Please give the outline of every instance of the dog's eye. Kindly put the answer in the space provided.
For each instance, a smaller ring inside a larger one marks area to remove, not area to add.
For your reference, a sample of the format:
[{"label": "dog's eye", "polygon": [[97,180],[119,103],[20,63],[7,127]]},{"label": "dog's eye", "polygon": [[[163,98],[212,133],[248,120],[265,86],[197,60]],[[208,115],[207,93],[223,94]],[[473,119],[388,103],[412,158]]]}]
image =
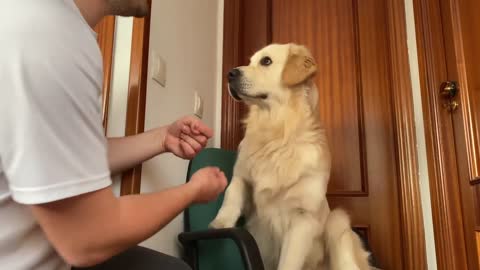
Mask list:
[{"label": "dog's eye", "polygon": [[263,66],[268,66],[272,64],[272,61],[270,57],[266,56],[267,57],[263,57],[260,61],[260,64]]}]

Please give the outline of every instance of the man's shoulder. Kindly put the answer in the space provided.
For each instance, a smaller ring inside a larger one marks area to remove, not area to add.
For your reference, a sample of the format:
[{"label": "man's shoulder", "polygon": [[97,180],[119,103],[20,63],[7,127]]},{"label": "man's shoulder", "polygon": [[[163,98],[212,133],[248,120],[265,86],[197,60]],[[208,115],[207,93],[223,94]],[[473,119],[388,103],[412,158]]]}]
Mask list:
[{"label": "man's shoulder", "polygon": [[94,54],[98,53],[98,49],[94,32],[86,23],[75,4],[72,0],[51,0],[47,1],[29,0],[19,0],[17,1],[8,1],[2,5],[3,14],[0,18],[0,32],[2,33],[1,42],[4,49],[3,53],[13,53],[13,51],[22,51],[22,55],[27,55],[31,51],[40,56],[46,54],[53,53],[60,54],[65,51],[69,54],[79,52]]},{"label": "man's shoulder", "polygon": [[0,30],[2,34],[0,38],[0,61],[2,65],[0,69],[5,76],[23,73],[21,77],[25,80],[30,79],[35,83],[39,80],[46,80],[50,77],[55,80],[62,78],[66,80],[76,76],[79,81],[84,74],[87,78],[94,78],[97,84],[101,83],[102,67],[101,53],[97,43],[95,33],[88,25],[80,13],[73,0],[51,0],[47,1],[29,0],[20,0],[16,1],[7,1],[2,7],[2,11],[6,11],[7,16],[0,16]]},{"label": "man's shoulder", "polygon": [[[2,35],[0,42],[0,78],[5,88],[13,90],[0,93],[0,100],[11,100],[4,106],[17,111],[21,109],[28,109],[28,106],[15,106],[34,100],[40,106],[53,106],[58,103],[66,107],[73,98],[77,102],[99,97],[101,89],[103,74],[101,53],[99,49],[92,29],[85,23],[76,6],[69,6],[68,1],[74,5],[73,0],[51,0],[47,1],[31,0],[20,0],[16,1],[7,1],[6,10],[10,13],[22,14],[21,18],[11,14],[5,18],[0,17],[0,31]],[[53,103],[52,96],[57,102]]]}]

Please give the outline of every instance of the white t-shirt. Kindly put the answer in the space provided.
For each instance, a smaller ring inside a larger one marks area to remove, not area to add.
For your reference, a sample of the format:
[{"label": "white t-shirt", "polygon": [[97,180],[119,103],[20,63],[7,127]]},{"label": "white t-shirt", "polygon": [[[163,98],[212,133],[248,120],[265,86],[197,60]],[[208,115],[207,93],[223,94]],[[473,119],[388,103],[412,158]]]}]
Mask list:
[{"label": "white t-shirt", "polygon": [[73,0],[17,0],[13,1],[2,1],[0,11],[0,269],[33,269],[37,270],[70,269],[59,256],[47,239],[26,205],[46,203],[97,190],[109,186],[111,182],[107,159],[107,148],[102,126],[101,107],[102,61],[95,34],[83,18]]}]

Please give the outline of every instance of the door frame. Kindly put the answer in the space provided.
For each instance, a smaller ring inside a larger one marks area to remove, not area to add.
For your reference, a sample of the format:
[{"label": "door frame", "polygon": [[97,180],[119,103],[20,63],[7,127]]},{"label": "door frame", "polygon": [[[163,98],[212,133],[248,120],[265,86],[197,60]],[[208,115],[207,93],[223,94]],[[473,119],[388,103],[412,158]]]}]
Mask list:
[{"label": "door frame", "polygon": [[[152,2],[149,0],[149,5],[147,16],[140,18],[133,17],[132,41],[128,89],[127,105],[125,128],[125,136],[135,135],[144,132],[145,112],[146,100],[148,59],[150,28],[151,7]],[[113,47],[115,35],[115,24],[116,20],[115,16],[106,16],[94,27],[97,34],[97,39],[103,58],[103,71],[104,69],[102,92],[102,117],[105,134],[107,133],[111,83],[113,54]],[[136,194],[140,193],[141,176],[142,164],[126,171],[122,175],[120,194],[123,195]]]},{"label": "door frame", "polygon": [[115,16],[106,16],[96,25],[94,29],[97,34],[97,40],[100,50],[102,54],[103,62],[103,75],[102,98],[102,120],[105,133],[106,134],[108,126],[108,120],[109,104],[111,83],[112,69],[113,49],[115,26]]},{"label": "door frame", "polygon": [[[468,257],[468,246],[474,246],[474,236],[469,240],[466,233],[469,228],[463,218],[462,195],[465,184],[460,182],[463,177],[469,177],[460,173],[462,164],[457,163],[457,152],[462,150],[455,149],[455,136],[451,114],[442,110],[443,102],[438,94],[441,82],[449,80],[446,53],[452,49],[452,41],[444,42],[444,31],[458,31],[458,13],[458,7],[455,1],[446,1],[442,3],[438,0],[414,0],[414,13],[415,17],[422,101],[426,141],[430,190],[437,262],[438,270],[473,269],[468,266],[478,268],[478,264],[472,257]],[[442,17],[442,11],[451,15],[446,21]],[[454,22],[447,22],[450,18]],[[450,63],[456,65],[462,63]]]},{"label": "door frame", "polygon": [[[389,47],[390,51],[391,74],[395,74],[392,79],[392,91],[393,115],[395,131],[395,140],[398,186],[400,193],[400,208],[402,237],[402,253],[405,269],[413,269],[420,270],[427,269],[424,230],[420,195],[413,103],[406,33],[405,9],[403,0],[388,0],[387,8],[388,18]],[[227,86],[226,75],[231,68],[248,63],[249,57],[257,50],[270,43],[272,39],[271,18],[272,0],[225,0],[224,7],[224,29],[223,60],[221,142],[222,148],[236,150],[244,132],[241,122],[241,117],[245,111],[245,107],[240,103],[234,101],[229,95]]]},{"label": "door frame", "polygon": [[[144,130],[146,103],[146,97],[148,77],[148,68],[149,46],[150,29],[152,0],[148,0],[148,11],[146,16],[142,18],[133,17],[133,24],[130,66],[126,115],[125,136],[135,135],[143,132]],[[120,192],[121,195],[140,194],[142,167],[142,163],[135,167],[123,173],[122,178]]]}]

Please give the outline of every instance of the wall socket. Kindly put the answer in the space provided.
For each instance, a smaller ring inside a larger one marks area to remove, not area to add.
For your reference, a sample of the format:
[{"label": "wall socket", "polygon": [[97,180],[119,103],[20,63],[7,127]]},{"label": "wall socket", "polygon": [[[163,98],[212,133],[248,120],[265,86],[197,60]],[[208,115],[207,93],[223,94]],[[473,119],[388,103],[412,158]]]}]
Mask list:
[{"label": "wall socket", "polygon": [[166,85],[166,78],[167,66],[165,61],[156,51],[152,51],[152,79],[159,83],[161,86],[165,87]]}]

